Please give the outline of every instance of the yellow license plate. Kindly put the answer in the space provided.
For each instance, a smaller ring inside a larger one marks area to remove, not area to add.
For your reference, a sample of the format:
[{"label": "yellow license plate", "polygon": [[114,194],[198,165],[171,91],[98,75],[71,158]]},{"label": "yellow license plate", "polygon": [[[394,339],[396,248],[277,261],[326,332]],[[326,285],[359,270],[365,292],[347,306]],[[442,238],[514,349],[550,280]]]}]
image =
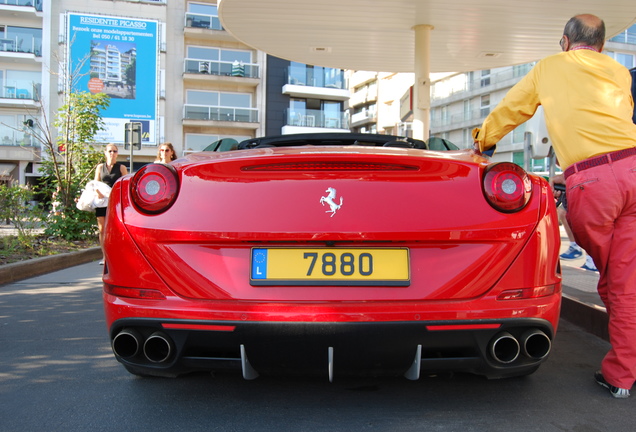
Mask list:
[{"label": "yellow license plate", "polygon": [[351,248],[347,249],[333,248],[253,248],[251,256],[251,274],[250,281],[252,285],[298,285],[333,286],[408,286],[410,282],[409,253],[408,248],[371,248],[365,249]]}]

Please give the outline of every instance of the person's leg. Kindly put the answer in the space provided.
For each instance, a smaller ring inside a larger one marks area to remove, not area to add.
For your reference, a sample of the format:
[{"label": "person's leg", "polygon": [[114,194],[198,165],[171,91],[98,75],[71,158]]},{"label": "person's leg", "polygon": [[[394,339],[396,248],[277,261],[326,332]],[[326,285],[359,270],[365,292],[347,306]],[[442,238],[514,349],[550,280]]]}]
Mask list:
[{"label": "person's leg", "polygon": [[569,247],[564,253],[560,254],[560,258],[567,260],[572,260],[580,258],[583,254],[581,247],[577,244],[575,240],[571,229],[567,219],[567,210],[562,206],[557,207],[557,214],[560,222],[564,228],[569,241]]},{"label": "person's leg", "polygon": [[99,241],[102,252],[103,257],[105,257],[104,253],[103,244],[103,240],[105,221],[105,217],[103,216],[97,216],[97,221],[99,233]]},{"label": "person's leg", "polygon": [[636,378],[636,245],[633,234],[636,230],[636,156],[609,164],[600,166],[580,172],[568,178],[567,187],[569,201],[568,216],[575,239],[592,257],[600,273],[598,288],[599,294],[605,305],[609,316],[609,329],[611,348],[602,363],[602,374],[611,385],[626,389],[631,388]]}]

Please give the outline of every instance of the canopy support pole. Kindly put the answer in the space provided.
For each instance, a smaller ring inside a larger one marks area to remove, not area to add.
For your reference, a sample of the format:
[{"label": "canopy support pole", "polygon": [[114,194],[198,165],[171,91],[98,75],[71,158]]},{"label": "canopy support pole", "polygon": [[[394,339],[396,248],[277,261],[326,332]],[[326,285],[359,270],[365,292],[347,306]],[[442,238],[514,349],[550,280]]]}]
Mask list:
[{"label": "canopy support pole", "polygon": [[413,119],[413,138],[424,140],[429,139],[430,123],[430,32],[434,27],[431,25],[418,25],[414,27],[415,33],[415,41],[414,64],[415,73]]}]

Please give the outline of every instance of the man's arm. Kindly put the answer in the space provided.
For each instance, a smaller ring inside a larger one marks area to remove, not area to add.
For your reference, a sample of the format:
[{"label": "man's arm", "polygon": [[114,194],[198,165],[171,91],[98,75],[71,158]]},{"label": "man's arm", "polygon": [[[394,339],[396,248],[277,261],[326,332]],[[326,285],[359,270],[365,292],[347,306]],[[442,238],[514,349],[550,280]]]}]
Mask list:
[{"label": "man's arm", "polygon": [[493,110],[487,117],[483,123],[481,128],[475,128],[472,133],[476,146],[481,153],[497,144],[503,137],[519,125],[523,123],[533,116],[540,104],[535,84],[535,67],[518,83],[510,89],[504,98]]}]

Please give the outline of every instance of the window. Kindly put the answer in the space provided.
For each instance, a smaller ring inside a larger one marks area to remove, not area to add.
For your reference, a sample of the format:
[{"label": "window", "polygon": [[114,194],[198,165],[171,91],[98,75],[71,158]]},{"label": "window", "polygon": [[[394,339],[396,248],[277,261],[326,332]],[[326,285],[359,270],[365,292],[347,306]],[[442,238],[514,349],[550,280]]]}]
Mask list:
[{"label": "window", "polygon": [[627,68],[630,69],[634,67],[636,63],[633,54],[629,54],[611,51],[605,51],[605,53]]},{"label": "window", "polygon": [[610,39],[611,42],[625,43],[630,44],[636,44],[636,23],[626,30],[618,35]]},{"label": "window", "polygon": [[316,66],[307,65],[302,63],[295,62],[291,62],[289,68],[289,74],[288,79],[290,84],[311,86],[316,87],[322,87],[344,89],[344,74],[343,70]]},{"label": "window", "polygon": [[224,75],[228,76],[233,75],[233,67],[237,64],[241,64],[243,72],[241,76],[258,77],[258,67],[252,64],[252,53],[251,51],[189,46],[187,48],[186,73],[206,73],[216,75]]},{"label": "window", "polygon": [[212,29],[213,30],[223,30],[218,15],[218,9],[216,5],[196,3],[188,3],[188,11],[186,14],[186,26],[188,27]]},{"label": "window", "polygon": [[188,90],[186,94],[186,103],[184,107],[184,118],[189,119],[224,121],[230,121],[253,122],[257,121],[257,110],[252,107],[252,95],[245,93],[215,92],[211,91]]},{"label": "window", "polygon": [[481,73],[481,77],[480,86],[483,87],[490,85],[490,79],[491,71],[489,70],[482,70]]},{"label": "window", "polygon": [[23,27],[1,26],[0,29],[1,44],[0,42],[0,51],[9,51],[35,54],[37,56],[41,56],[42,44],[42,29]]},{"label": "window", "polygon": [[446,125],[448,124],[449,116],[448,112],[449,108],[448,106],[442,106],[440,112],[440,120],[442,125]]},{"label": "window", "polygon": [[39,100],[39,95],[41,88],[41,72],[16,70],[8,70],[4,71],[0,71],[0,91],[3,97],[8,98],[28,99],[33,100]]},{"label": "window", "polygon": [[463,109],[464,121],[467,121],[471,119],[470,108],[470,101],[468,100],[464,100],[463,103]]},{"label": "window", "polygon": [[462,131],[463,139],[463,143],[466,148],[471,148],[473,145],[472,131],[469,129],[463,129]]},{"label": "window", "polygon": [[[287,124],[294,126],[316,127],[337,128],[347,128],[344,122],[342,103],[335,101],[325,101],[318,99],[311,99],[291,98],[288,113]],[[373,107],[375,112],[375,104]]]},{"label": "window", "polygon": [[486,117],[490,112],[490,95],[482,95],[480,98],[480,113],[481,117]]},{"label": "window", "polygon": [[524,137],[526,130],[526,125],[525,123],[518,126],[513,130],[512,137],[512,142],[515,143],[523,143],[524,141]]}]

